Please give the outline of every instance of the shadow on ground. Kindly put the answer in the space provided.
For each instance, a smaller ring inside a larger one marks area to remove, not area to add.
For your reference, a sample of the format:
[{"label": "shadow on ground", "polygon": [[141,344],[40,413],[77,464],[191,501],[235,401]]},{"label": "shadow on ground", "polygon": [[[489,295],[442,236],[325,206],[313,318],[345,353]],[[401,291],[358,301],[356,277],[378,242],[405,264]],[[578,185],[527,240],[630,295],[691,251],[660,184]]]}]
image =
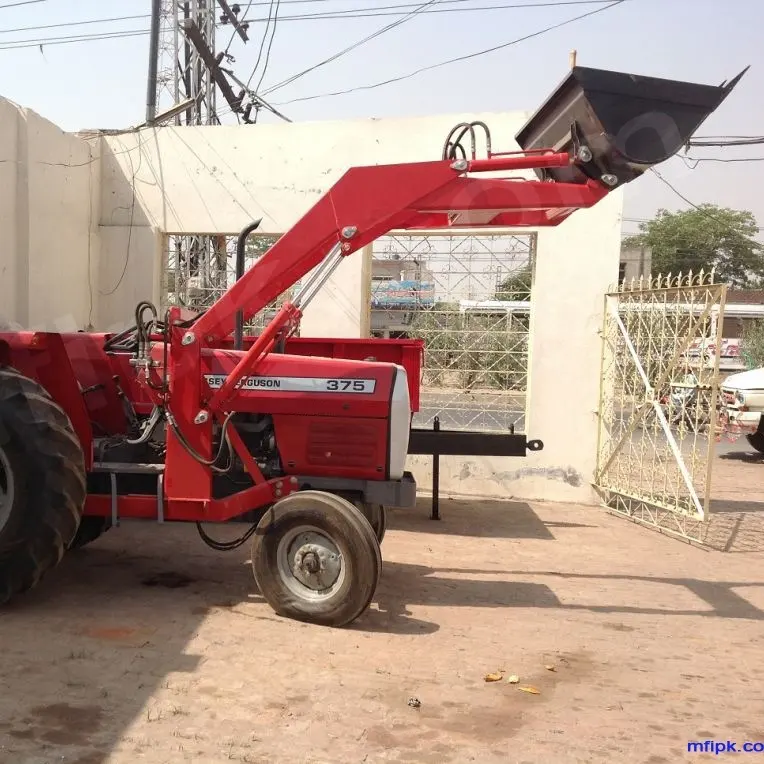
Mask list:
[{"label": "shadow on ground", "polygon": [[760,464],[764,465],[764,454],[750,450],[748,451],[731,451],[717,455],[719,459],[733,462],[737,461],[752,464]]},{"label": "shadow on ground", "polygon": [[[314,627],[278,619],[256,593],[245,551],[221,555],[204,547],[190,526],[125,525],[84,550],[72,554],[41,586],[2,611],[3,652],[0,661],[0,761],[10,764],[102,764],[116,747],[128,741],[151,761],[150,745],[130,729],[138,719],[143,729],[161,714],[184,714],[181,702],[158,711],[150,703],[155,692],[193,686],[194,673],[206,662],[205,673],[214,675],[215,637],[205,632],[203,654],[192,652],[206,619],[224,611],[244,620],[252,644],[241,649],[258,652],[258,661],[279,661],[281,640],[294,641]],[[596,614],[658,614],[762,621],[764,613],[735,592],[750,584],[693,579],[516,569],[443,567],[398,561],[386,562],[373,608],[350,629],[372,639],[374,632],[426,639],[440,629],[437,621],[413,617],[411,608],[522,608],[561,612],[586,611]],[[450,533],[479,538],[555,540],[552,529],[600,527],[577,522],[543,522],[528,504],[444,501],[442,522],[428,520],[426,500],[416,513],[393,513],[391,529],[421,535],[421,544],[438,543],[439,534]],[[608,587],[648,583],[681,587],[701,599],[705,609],[656,608],[647,588],[636,586],[628,605],[607,602]],[[584,605],[569,597],[571,585],[583,592]],[[392,533],[391,548],[412,550],[411,539],[397,547]],[[585,518],[588,513],[560,511],[559,516]],[[217,723],[207,719],[191,719],[186,724],[207,725]],[[563,560],[576,556],[568,541]],[[272,639],[257,639],[267,626]],[[443,547],[437,557],[449,560]]]},{"label": "shadow on ground", "polygon": [[417,533],[457,535],[477,538],[554,540],[553,530],[567,528],[591,528],[595,525],[561,520],[543,521],[530,505],[524,502],[489,500],[474,500],[446,497],[440,497],[440,520],[430,520],[431,498],[420,498],[415,511],[397,510],[390,512],[390,524],[398,530]]},{"label": "shadow on ground", "polygon": [[[729,553],[764,552],[764,502],[727,499],[712,499],[711,504],[711,512],[704,543],[713,550]],[[764,487],[764,474],[762,474],[762,484]]]}]

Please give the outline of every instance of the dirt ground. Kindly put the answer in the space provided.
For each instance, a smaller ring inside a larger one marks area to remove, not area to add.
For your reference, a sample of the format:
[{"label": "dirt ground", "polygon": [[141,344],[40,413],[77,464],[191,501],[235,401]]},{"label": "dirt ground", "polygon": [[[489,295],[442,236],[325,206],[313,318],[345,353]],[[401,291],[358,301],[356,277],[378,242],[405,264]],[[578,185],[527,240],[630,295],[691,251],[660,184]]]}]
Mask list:
[{"label": "dirt ground", "polygon": [[[132,764],[136,762],[350,762],[463,763],[670,762],[720,759],[709,754],[687,753],[688,741],[764,742],[764,537],[748,528],[742,549],[732,539],[727,552],[703,550],[644,529],[596,508],[444,499],[442,522],[429,521],[425,499],[417,512],[394,512],[383,547],[384,571],[373,608],[349,630],[329,630],[279,619],[255,593],[246,550],[216,554],[200,543],[192,526],[125,525],[68,559],[42,586],[3,611],[0,620],[0,763],[5,764]],[[760,512],[736,487],[742,482],[732,474],[728,517]],[[761,466],[739,458],[740,469],[762,489]],[[502,670],[504,680],[487,684],[485,674]]]}]

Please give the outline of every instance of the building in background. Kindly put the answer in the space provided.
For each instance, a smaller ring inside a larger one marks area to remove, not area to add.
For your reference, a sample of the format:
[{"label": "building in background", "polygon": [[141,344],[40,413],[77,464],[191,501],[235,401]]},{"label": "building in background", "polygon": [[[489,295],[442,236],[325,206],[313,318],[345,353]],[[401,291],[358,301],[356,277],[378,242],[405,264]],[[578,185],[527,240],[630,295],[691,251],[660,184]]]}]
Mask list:
[{"label": "building in background", "polygon": [[417,258],[394,258],[388,259],[373,258],[372,263],[371,306],[371,336],[387,338],[397,337],[408,331],[418,310],[433,307],[435,302],[435,284],[432,272]]},{"label": "building in background", "polygon": [[651,273],[651,251],[649,247],[643,246],[638,246],[626,247],[622,246],[620,255],[619,268],[619,282],[636,280],[642,277],[648,278]]}]

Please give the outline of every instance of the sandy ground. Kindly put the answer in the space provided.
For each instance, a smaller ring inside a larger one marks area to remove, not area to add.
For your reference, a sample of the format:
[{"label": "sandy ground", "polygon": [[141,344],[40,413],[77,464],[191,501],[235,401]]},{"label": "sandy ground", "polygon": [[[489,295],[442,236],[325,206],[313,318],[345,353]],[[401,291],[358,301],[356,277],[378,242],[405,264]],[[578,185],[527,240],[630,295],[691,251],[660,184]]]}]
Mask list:
[{"label": "sandy ground", "polygon": [[[723,552],[699,549],[632,524],[596,508],[444,499],[442,522],[428,520],[426,499],[416,513],[394,512],[383,548],[385,566],[373,608],[349,630],[329,630],[279,619],[255,593],[245,549],[224,555],[201,544],[192,526],[125,525],[68,559],[42,586],[3,611],[0,620],[0,763],[5,764],[132,764],[136,762],[396,762],[440,764],[470,762],[643,762],[647,764],[720,759],[687,751],[688,740],[764,741],[764,647],[764,535],[754,533],[764,508],[737,487],[754,479],[763,493],[762,464],[739,459],[727,465],[730,496],[719,498],[720,516],[756,516]],[[505,680],[486,684],[484,674],[501,670]],[[518,686],[505,679],[518,674]]]}]

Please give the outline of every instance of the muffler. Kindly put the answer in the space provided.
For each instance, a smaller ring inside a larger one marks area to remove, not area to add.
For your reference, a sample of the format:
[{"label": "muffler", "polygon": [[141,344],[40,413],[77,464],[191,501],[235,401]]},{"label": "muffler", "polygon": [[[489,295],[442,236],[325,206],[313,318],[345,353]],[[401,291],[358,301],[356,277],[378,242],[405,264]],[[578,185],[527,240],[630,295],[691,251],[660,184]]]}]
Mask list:
[{"label": "muffler", "polygon": [[704,121],[723,101],[747,71],[747,67],[728,83],[712,86],[585,67],[573,67],[565,79],[516,135],[517,142],[525,152],[543,149],[570,153],[576,160],[575,164],[536,171],[540,178],[565,182],[584,183],[589,178],[601,180],[612,188],[632,181],[652,166],[665,161],[681,149]]}]

